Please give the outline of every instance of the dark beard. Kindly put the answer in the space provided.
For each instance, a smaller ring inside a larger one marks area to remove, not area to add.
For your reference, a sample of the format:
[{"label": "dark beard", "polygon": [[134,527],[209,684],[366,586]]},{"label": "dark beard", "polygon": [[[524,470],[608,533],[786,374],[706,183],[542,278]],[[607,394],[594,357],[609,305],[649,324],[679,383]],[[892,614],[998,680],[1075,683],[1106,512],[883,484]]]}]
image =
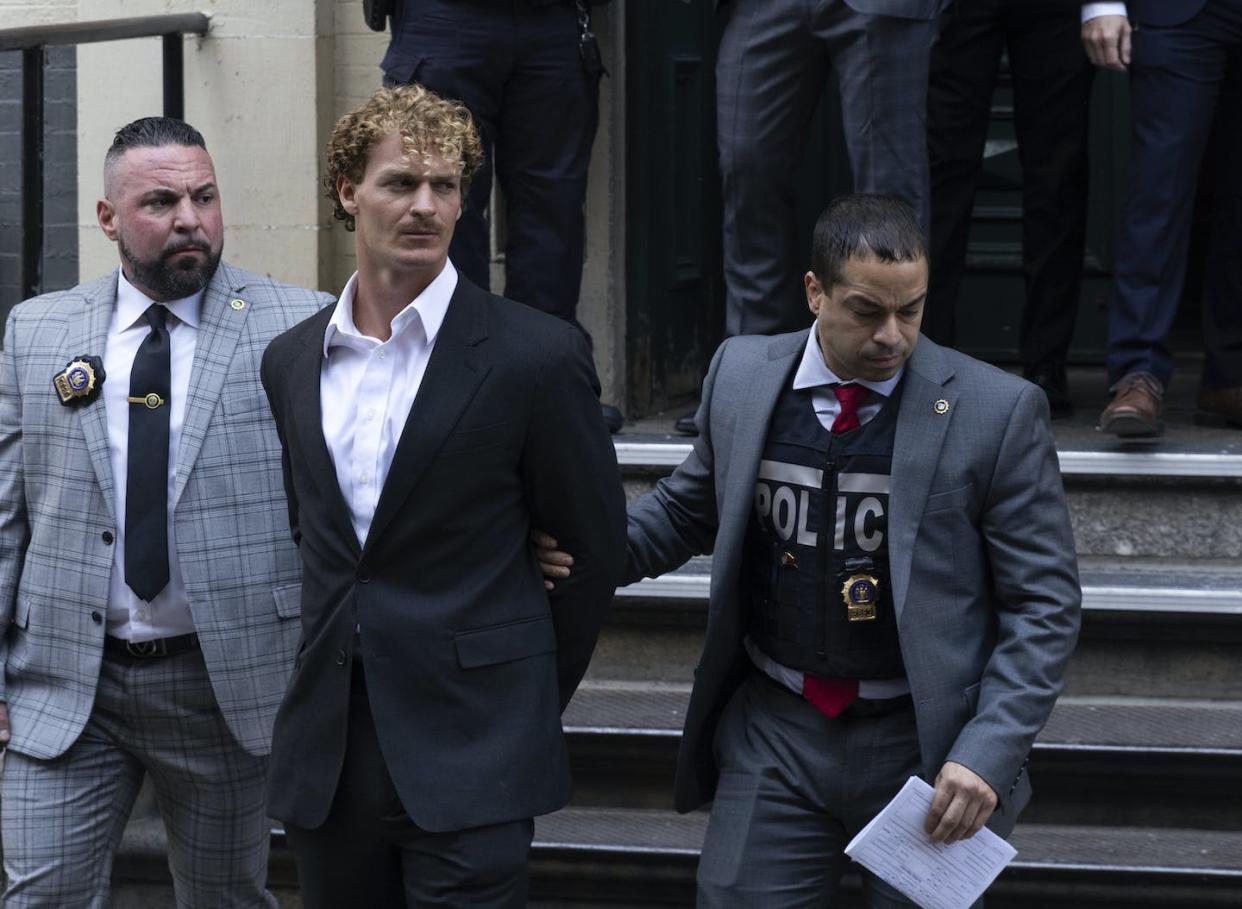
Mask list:
[{"label": "dark beard", "polygon": [[210,281],[220,263],[221,253],[197,245],[206,255],[206,260],[185,259],[179,265],[169,265],[169,252],[162,253],[157,260],[141,260],[134,256],[123,241],[118,238],[119,251],[127,267],[130,282],[146,292],[160,303],[192,296],[205,288]]}]

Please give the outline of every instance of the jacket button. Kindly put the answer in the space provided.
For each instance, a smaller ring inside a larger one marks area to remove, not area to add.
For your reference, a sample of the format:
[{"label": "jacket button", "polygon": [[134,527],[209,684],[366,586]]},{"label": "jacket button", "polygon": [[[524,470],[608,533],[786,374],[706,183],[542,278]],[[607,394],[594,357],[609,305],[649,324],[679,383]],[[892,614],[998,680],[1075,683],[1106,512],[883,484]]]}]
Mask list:
[{"label": "jacket button", "polygon": [[359,583],[366,584],[371,581],[371,577],[364,566],[359,566],[356,571],[356,577]]},{"label": "jacket button", "polygon": [[114,541],[114,534],[110,531],[103,531],[101,535],[102,542],[107,545],[111,545]]},{"label": "jacket button", "polygon": [[91,616],[92,621],[97,625],[102,623],[103,618],[100,612],[96,611],[92,611]]},{"label": "jacket button", "polygon": [[347,656],[344,649],[338,649],[336,656],[336,664],[339,666],[344,666],[347,660]]}]

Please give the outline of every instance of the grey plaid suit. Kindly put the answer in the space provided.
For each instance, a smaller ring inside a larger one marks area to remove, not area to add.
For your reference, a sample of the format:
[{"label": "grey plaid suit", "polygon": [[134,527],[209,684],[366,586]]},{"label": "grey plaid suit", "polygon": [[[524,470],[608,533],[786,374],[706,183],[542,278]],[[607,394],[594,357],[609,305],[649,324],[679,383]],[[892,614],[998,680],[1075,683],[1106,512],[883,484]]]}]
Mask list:
[{"label": "grey plaid suit", "polygon": [[[7,702],[11,727],[10,752],[41,762],[62,756],[80,740],[105,696],[100,680],[109,676],[103,653],[115,519],[107,424],[102,397],[78,408],[61,405],[51,379],[78,355],[103,355],[117,288],[116,274],[22,303],[10,315],[0,367],[0,698]],[[289,676],[299,632],[299,558],[288,536],[278,438],[259,381],[260,358],[270,339],[318,310],[329,298],[221,264],[204,294],[172,501],[176,545],[210,686],[220,716],[221,742],[204,743],[181,735],[187,764],[209,745],[259,757],[268,753],[273,719]],[[6,864],[13,832],[11,810],[5,805]],[[216,817],[224,843],[230,830]]]}]

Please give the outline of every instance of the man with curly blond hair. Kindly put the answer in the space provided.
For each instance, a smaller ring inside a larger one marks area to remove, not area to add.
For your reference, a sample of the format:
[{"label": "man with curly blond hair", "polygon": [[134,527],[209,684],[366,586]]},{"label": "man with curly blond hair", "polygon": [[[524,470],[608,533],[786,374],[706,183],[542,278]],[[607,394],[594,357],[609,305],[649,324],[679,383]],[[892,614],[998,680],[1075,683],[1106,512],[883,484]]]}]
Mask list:
[{"label": "man with curly blond hair", "polygon": [[[479,137],[465,109],[417,85],[381,90],[338,122],[329,143],[326,185],[337,215],[354,234],[358,268],[335,305],[275,339],[265,354],[262,375],[281,438],[291,530],[303,558],[302,647],[274,732],[269,812],[286,823],[306,906],[524,906],[532,818],[565,805],[571,784],[559,716],[584,673],[621,568],[625,535],[624,502],[613,448],[599,411],[596,379],[585,339],[568,323],[481,290],[457,271],[448,254],[466,185],[481,159]],[[573,541],[576,565],[573,583],[547,592],[525,541],[532,523]]]}]

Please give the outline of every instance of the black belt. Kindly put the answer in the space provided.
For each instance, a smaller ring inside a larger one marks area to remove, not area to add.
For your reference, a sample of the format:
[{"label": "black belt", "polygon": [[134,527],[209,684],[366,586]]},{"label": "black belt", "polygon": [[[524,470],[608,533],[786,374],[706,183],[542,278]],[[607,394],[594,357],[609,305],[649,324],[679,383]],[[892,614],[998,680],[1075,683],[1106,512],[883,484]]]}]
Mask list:
[{"label": "black belt", "polygon": [[152,640],[134,642],[111,636],[105,636],[104,652],[110,656],[134,660],[143,660],[175,656],[200,650],[200,642],[196,632],[177,636]]}]

